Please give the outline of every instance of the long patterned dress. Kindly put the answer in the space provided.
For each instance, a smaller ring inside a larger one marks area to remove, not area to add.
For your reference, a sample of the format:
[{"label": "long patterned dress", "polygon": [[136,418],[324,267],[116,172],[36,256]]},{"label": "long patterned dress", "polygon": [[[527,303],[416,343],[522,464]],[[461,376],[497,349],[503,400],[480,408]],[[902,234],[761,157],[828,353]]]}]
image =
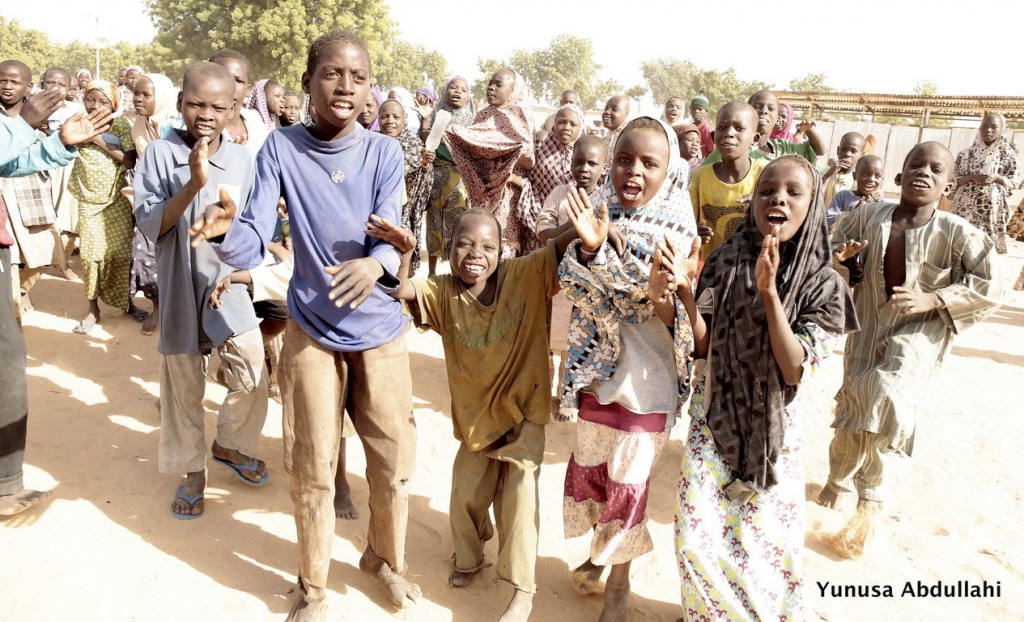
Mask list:
[{"label": "long patterned dress", "polygon": [[[125,168],[114,161],[98,146],[86,144],[81,146],[71,174],[69,189],[79,202],[79,219],[80,249],[86,298],[90,300],[100,299],[108,305],[123,310],[128,308],[131,264],[131,249],[134,226],[130,201],[120,191],[126,186]],[[131,126],[124,117],[117,117],[109,131],[120,140],[121,150],[126,152],[133,149]]]},{"label": "long patterned dress", "polygon": [[[785,434],[782,453],[775,466],[779,482],[764,494],[756,494],[746,501],[730,500],[724,491],[733,477],[720,454],[705,416],[706,396],[706,370],[701,362],[690,406],[690,429],[684,452],[676,515],[675,542],[681,576],[683,608],[687,622],[713,622],[721,620],[801,620],[802,554],[804,539],[804,479],[801,455],[803,434],[799,418],[799,396],[784,409]],[[804,380],[814,373],[832,350],[837,337],[812,324],[806,324],[794,332],[805,350]]]},{"label": "long patterned dress", "polygon": [[1009,180],[1009,188],[999,184],[968,183],[958,188],[951,202],[950,211],[966,220],[989,235],[995,244],[997,253],[1006,254],[1006,239],[1009,210],[1008,195],[1021,182],[1021,173],[1017,155],[1005,137],[999,137],[990,145],[985,145],[979,136],[972,145],[958,154],[956,158],[954,171],[957,178],[976,174],[1001,175]]}]

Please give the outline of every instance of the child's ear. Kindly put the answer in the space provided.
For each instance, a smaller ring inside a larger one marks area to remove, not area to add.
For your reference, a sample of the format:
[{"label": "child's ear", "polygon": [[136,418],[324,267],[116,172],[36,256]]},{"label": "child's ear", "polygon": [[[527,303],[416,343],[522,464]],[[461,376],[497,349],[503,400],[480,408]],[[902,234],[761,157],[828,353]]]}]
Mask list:
[{"label": "child's ear", "polygon": [[176,107],[177,112],[180,114],[182,113],[183,95],[183,91],[179,91],[177,96]]},{"label": "child's ear", "polygon": [[902,174],[903,173],[897,173],[895,177],[895,183],[897,186],[901,186]]},{"label": "child's ear", "polygon": [[759,145],[761,141],[762,135],[760,132],[755,131],[754,135],[752,139],[752,145]]},{"label": "child's ear", "polygon": [[956,186],[955,181],[951,180],[946,184],[943,190],[943,195],[947,197],[952,197]]},{"label": "child's ear", "polygon": [[301,79],[301,83],[302,89],[305,94],[310,94],[310,81],[311,77],[308,72],[304,72]]}]

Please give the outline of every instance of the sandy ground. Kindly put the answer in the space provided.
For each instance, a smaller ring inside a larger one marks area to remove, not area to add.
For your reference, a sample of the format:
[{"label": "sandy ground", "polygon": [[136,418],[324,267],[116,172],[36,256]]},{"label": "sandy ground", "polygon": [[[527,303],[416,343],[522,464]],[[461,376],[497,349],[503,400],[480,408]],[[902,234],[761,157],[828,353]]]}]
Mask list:
[{"label": "sandy ground", "polygon": [[[31,411],[26,474],[27,486],[53,490],[53,495],[35,509],[0,524],[0,620],[283,620],[292,596],[297,553],[287,480],[281,466],[281,409],[272,403],[261,447],[271,473],[269,484],[259,489],[244,486],[218,465],[211,466],[205,517],[188,522],[172,519],[168,507],[179,477],[157,473],[158,412],[156,408],[158,359],[154,337],[141,336],[138,324],[105,307],[104,323],[85,338],[70,331],[86,308],[80,285],[47,275],[32,292],[36,310],[25,317]],[[1024,374],[1024,293],[1011,292],[1006,303],[990,320],[961,336],[921,410],[915,457],[893,468],[893,499],[885,508],[883,526],[867,557],[857,561],[840,561],[821,542],[817,533],[840,528],[852,509],[853,499],[843,499],[839,512],[812,504],[825,477],[832,399],[841,377],[841,355],[833,356],[815,379],[805,384],[807,511],[805,588],[808,620],[1009,620],[1024,613],[1024,508],[1018,479],[1024,467],[1024,418],[1019,419]],[[452,460],[457,448],[448,414],[450,399],[438,336],[409,333],[420,463],[412,485],[407,553],[411,576],[425,594],[418,607],[396,613],[377,584],[356,567],[365,544],[367,491],[361,447],[350,440],[349,476],[362,518],[337,524],[330,583],[331,620],[388,620],[471,621],[496,619],[511,595],[511,586],[496,581],[491,567],[470,587],[457,592],[446,587],[452,550],[447,515]],[[565,540],[561,529],[561,490],[574,433],[566,423],[549,426],[546,462],[541,476],[542,524],[534,621],[597,620],[601,598],[576,596],[567,580],[567,567],[586,558],[587,539]],[[686,428],[685,422],[676,427],[652,481],[650,516],[656,551],[633,564],[632,620],[674,620],[681,615],[672,533],[676,486]],[[1002,597],[986,599],[900,597],[905,581],[999,583]],[[817,583],[893,585],[895,598],[837,598],[822,595]],[[216,408],[225,390],[210,383],[207,390],[208,438],[212,442]],[[1024,245],[1015,244],[1003,261],[1008,284],[1021,269]]]}]

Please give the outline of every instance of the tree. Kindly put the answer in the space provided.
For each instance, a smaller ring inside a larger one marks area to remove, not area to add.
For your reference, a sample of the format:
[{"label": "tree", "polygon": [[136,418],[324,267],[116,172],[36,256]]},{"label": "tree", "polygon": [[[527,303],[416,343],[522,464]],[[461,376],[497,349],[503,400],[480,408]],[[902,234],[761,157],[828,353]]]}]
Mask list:
[{"label": "tree", "polygon": [[[663,103],[673,96],[684,98],[690,91],[691,74],[698,69],[692,62],[670,58],[641,62],[641,71],[656,103]],[[694,91],[691,95],[697,95]]]},{"label": "tree", "polygon": [[244,54],[251,63],[251,82],[270,76],[285,84],[298,85],[305,70],[308,46],[319,36],[333,29],[349,29],[361,36],[368,47],[374,68],[388,67],[391,61],[391,42],[394,36],[394,28],[385,0],[239,0],[232,2],[210,2],[206,0],[146,0],[146,5],[158,33],[154,42],[161,57],[178,59],[181,66],[207,58],[215,51],[222,48],[232,48]]},{"label": "tree", "polygon": [[3,35],[0,39],[0,61],[7,60],[19,60],[28,65],[35,80],[53,62],[55,47],[46,35],[40,31],[23,28],[18,21],[0,17],[0,31]]},{"label": "tree", "polygon": [[391,46],[389,63],[379,64],[375,74],[375,81],[384,87],[401,86],[414,89],[424,84],[423,76],[424,72],[433,84],[435,90],[443,89],[447,76],[447,61],[441,53],[435,50],[429,50],[421,45],[414,45],[401,40],[395,40]]},{"label": "tree", "polygon": [[800,78],[796,78],[790,81],[789,86],[789,91],[804,92],[834,92],[836,89],[826,84],[826,77],[824,73],[810,73]]},{"label": "tree", "polygon": [[916,83],[913,91],[915,95],[924,96],[936,96],[938,93],[939,87],[937,83],[929,80],[923,80]]},{"label": "tree", "polygon": [[566,34],[555,35],[547,47],[535,50],[523,49],[516,50],[506,59],[478,59],[478,67],[485,76],[485,82],[474,85],[473,94],[475,98],[482,98],[486,91],[486,83],[494,71],[503,67],[512,67],[525,79],[538,103],[553,105],[558,102],[563,91],[575,89],[584,108],[591,109],[603,103],[611,95],[621,90],[622,86],[613,80],[602,80],[598,74],[602,67],[594,60],[593,45],[589,39]]},{"label": "tree", "polygon": [[718,108],[730,101],[737,100],[746,101],[753,92],[772,86],[762,82],[741,80],[732,67],[724,71],[713,69],[706,70],[698,67],[690,61],[670,58],[645,61],[640,65],[648,86],[656,102],[662,103],[673,97],[680,97],[686,102],[695,95],[702,93],[707,96],[710,103],[709,113],[713,119]]}]

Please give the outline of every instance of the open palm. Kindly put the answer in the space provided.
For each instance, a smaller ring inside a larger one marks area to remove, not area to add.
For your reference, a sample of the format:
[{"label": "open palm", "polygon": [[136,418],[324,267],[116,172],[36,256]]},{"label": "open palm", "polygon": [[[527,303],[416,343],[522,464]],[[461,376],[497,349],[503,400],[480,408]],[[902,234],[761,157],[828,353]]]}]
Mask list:
[{"label": "open palm", "polygon": [[568,206],[567,215],[573,224],[580,239],[584,251],[593,252],[601,247],[608,235],[610,224],[607,205],[603,203],[599,210],[595,210],[586,194],[582,193],[576,188],[571,188],[567,196],[568,200]]}]

